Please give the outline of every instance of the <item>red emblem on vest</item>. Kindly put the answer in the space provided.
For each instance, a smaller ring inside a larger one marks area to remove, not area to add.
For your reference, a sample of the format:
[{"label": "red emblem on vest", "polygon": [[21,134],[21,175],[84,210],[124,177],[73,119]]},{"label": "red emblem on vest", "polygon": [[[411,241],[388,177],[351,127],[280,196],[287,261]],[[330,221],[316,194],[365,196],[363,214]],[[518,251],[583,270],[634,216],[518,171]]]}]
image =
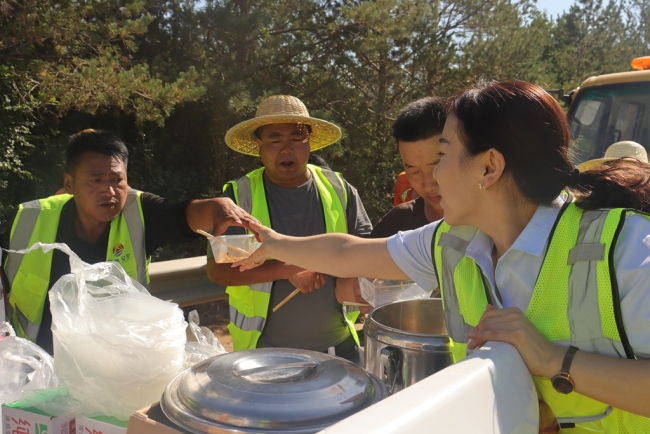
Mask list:
[{"label": "red emblem on vest", "polygon": [[123,244],[120,243],[112,248],[112,250],[113,254],[117,257],[121,256],[124,250],[124,248]]}]

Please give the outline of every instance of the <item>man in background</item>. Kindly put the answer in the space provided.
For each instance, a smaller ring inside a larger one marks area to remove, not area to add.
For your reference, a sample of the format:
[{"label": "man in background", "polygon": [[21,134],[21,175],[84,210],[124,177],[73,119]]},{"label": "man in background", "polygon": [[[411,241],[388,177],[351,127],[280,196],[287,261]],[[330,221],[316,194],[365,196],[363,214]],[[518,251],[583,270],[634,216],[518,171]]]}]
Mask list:
[{"label": "man in background", "polygon": [[[435,221],[440,220],[443,216],[443,210],[440,204],[441,197],[438,193],[438,185],[433,172],[439,161],[439,142],[446,118],[447,102],[445,98],[433,96],[412,102],[401,111],[393,125],[393,136],[397,143],[404,167],[405,175],[411,187],[418,196],[415,200],[399,204],[393,208],[377,222],[369,236],[371,238],[387,238],[401,231],[413,230]],[[361,296],[357,278],[338,279],[336,291],[339,302],[352,301],[364,303],[365,301]],[[370,308],[361,308],[362,313],[367,313]]]}]

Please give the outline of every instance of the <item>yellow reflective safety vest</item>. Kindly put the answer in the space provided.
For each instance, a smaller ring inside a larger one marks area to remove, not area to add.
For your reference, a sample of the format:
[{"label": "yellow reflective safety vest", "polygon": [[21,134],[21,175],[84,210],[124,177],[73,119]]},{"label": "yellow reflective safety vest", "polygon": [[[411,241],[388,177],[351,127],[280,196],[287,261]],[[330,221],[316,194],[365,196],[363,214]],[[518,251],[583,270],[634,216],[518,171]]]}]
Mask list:
[{"label": "yellow reflective safety vest", "polygon": [[[550,236],[548,247],[529,305],[525,314],[548,340],[566,346],[573,345],[583,351],[615,357],[635,358],[623,326],[616,277],[613,267],[614,247],[626,216],[637,212],[625,209],[604,209],[584,212],[573,203],[567,202],[560,212]],[[441,290],[445,319],[452,342],[455,361],[465,358],[468,339],[464,334],[477,325],[488,303],[492,303],[491,294],[478,265],[464,253],[478,229],[468,226],[450,226],[443,221],[436,230],[432,242],[432,254],[435,271]],[[650,419],[623,411],[575,392],[565,395],[554,390],[549,378],[533,377],[539,398],[549,405],[561,426],[571,433],[631,433],[650,432]]]},{"label": "yellow reflective safety vest", "polygon": [[[232,339],[234,351],[256,348],[257,342],[265,326],[273,282],[265,282],[246,286],[229,286],[225,291],[229,294],[230,320],[228,327]],[[327,233],[336,232],[347,233],[346,209],[348,199],[344,181],[339,173],[328,170],[309,164],[308,168],[317,187],[323,208]],[[263,177],[264,168],[259,168],[236,180],[228,182],[223,188],[231,187],[237,204],[260,221],[264,226],[272,227],[265,193]],[[358,339],[351,315],[345,318],[349,328],[358,345]]]},{"label": "yellow reflective safety vest", "polygon": [[[10,286],[8,317],[18,336],[35,341],[37,336],[49,287],[53,251],[44,253],[39,249],[26,254],[9,253],[5,263],[5,270]],[[106,260],[119,262],[131,278],[146,286],[149,282],[147,255],[145,249],[144,220],[140,198],[142,192],[130,189],[124,208],[117,217],[111,220]],[[21,204],[18,209],[10,234],[10,250],[25,250],[37,242],[54,243],[56,239],[62,208],[74,196],[67,194],[62,194]]]}]

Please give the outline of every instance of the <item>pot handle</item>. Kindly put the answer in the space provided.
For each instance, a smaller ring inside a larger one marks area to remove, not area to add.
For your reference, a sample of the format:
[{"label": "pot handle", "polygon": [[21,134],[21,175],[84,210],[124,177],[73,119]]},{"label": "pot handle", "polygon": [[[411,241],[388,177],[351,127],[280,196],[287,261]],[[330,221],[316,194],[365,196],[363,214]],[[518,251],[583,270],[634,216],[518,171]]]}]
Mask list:
[{"label": "pot handle", "polygon": [[388,346],[381,349],[380,354],[380,362],[382,374],[382,379],[388,390],[388,393],[391,394],[395,392],[395,388],[401,375],[401,362],[402,358],[400,349],[395,347]]}]

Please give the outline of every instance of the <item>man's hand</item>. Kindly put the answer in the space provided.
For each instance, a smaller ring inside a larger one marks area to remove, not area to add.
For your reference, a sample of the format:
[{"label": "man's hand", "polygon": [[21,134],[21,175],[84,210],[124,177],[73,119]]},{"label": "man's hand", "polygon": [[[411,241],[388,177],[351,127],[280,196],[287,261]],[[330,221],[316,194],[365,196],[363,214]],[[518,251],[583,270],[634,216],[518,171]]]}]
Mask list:
[{"label": "man's hand", "polygon": [[301,292],[306,294],[312,292],[317,289],[319,289],[325,284],[326,280],[326,276],[320,273],[315,272],[307,270],[305,270],[295,274],[288,279],[296,288],[300,289]]},{"label": "man's hand", "polygon": [[[337,278],[335,292],[338,303],[351,302],[362,303],[367,304],[367,301],[362,297],[358,278]],[[363,314],[369,313],[372,309],[372,306],[359,306],[359,311]]]},{"label": "man's hand", "polygon": [[197,200],[192,201],[188,206],[186,212],[187,222],[191,229],[195,231],[199,229],[209,232],[215,235],[220,235],[230,226],[241,226],[249,230],[251,222],[257,222],[259,221],[249,214],[243,209],[235,204],[230,198],[222,197],[209,199]]}]

